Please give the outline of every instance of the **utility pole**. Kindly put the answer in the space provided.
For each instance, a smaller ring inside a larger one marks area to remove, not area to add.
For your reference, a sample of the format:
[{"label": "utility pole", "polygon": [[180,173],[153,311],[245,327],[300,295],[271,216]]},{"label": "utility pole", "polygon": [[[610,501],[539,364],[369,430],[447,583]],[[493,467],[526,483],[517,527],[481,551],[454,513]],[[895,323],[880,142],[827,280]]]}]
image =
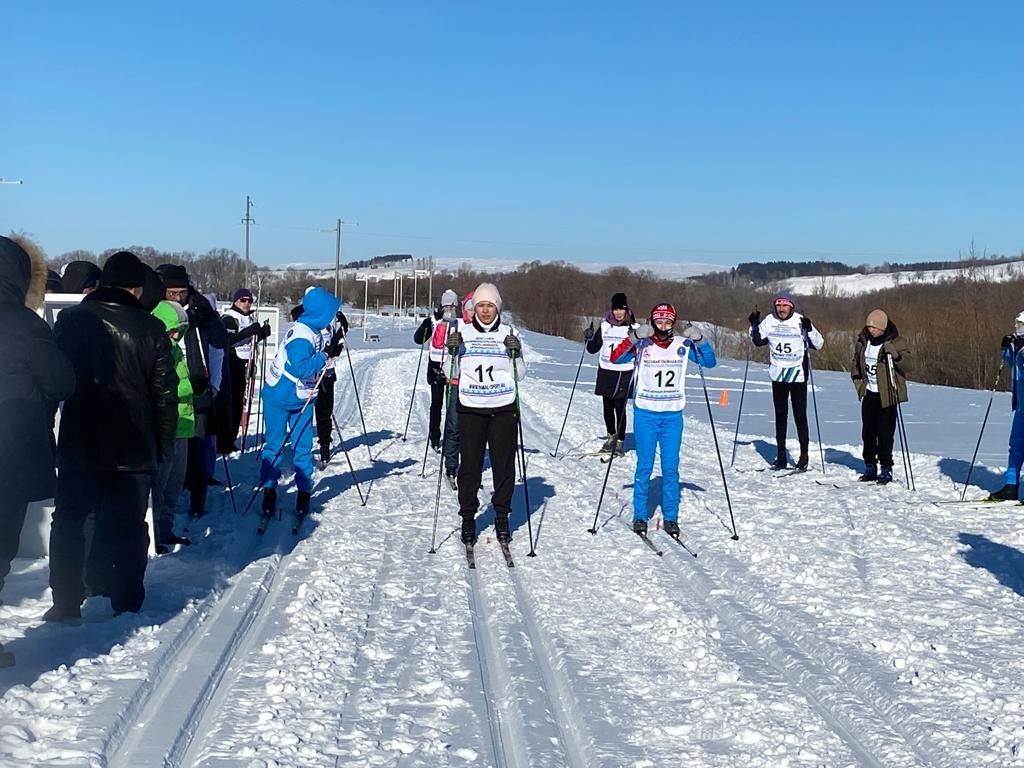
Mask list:
[{"label": "utility pole", "polygon": [[246,214],[242,221],[245,225],[245,276],[244,283],[247,287],[249,282],[250,258],[250,225],[256,222],[251,218],[251,209],[253,205],[250,196],[246,195]]},{"label": "utility pole", "polygon": [[335,282],[334,289],[336,297],[343,301],[342,291],[343,287],[343,283],[340,276],[341,263],[340,259],[341,255],[341,246],[343,220],[339,217],[336,222],[336,254],[335,277]]},{"label": "utility pole", "polygon": [[428,297],[427,302],[428,312],[431,305],[432,307],[433,297],[432,285],[433,279],[433,257],[432,255],[428,257],[429,280],[428,283]]}]

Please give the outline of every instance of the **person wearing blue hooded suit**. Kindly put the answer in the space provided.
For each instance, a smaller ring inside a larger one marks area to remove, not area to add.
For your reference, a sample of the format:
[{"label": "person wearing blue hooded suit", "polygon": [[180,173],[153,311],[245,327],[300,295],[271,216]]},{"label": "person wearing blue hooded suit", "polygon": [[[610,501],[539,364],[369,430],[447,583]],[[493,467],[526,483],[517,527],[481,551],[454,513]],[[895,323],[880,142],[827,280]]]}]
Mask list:
[{"label": "person wearing blue hooded suit", "polygon": [[304,514],[309,511],[310,494],[313,486],[313,456],[312,452],[314,408],[309,407],[316,397],[320,376],[331,359],[326,350],[328,340],[322,332],[334,319],[340,307],[340,300],[322,288],[314,287],[307,291],[302,301],[303,313],[286,333],[268,370],[262,391],[265,413],[265,441],[261,456],[261,477],[264,494],[262,507],[265,513],[272,513],[276,507],[276,489],[281,473],[279,465],[285,441],[291,435],[297,491],[296,512]]}]

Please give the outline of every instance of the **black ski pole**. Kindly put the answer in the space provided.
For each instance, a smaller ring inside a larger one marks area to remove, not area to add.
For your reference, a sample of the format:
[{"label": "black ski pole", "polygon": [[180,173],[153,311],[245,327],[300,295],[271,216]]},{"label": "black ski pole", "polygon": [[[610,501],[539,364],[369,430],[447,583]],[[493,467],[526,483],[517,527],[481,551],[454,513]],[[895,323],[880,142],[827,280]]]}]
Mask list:
[{"label": "black ski pole", "polygon": [[[262,400],[262,389],[260,389],[259,398],[257,402],[257,430],[258,442],[256,446],[257,450],[261,448],[265,438],[265,411]],[[260,380],[259,385],[261,388],[266,379],[266,357],[267,340],[265,337],[260,344]]]},{"label": "black ski pole", "polygon": [[911,491],[916,491],[912,468],[912,461],[910,456],[905,425],[897,386],[895,379],[894,363],[891,353],[887,353],[890,392],[896,408],[897,416],[897,426],[899,431],[901,450],[908,487]]},{"label": "black ski pole", "polygon": [[225,475],[227,488],[232,506],[234,515],[238,515],[238,509],[236,504],[235,497],[226,454],[221,454]]},{"label": "black ski pole", "polygon": [[738,436],[743,408],[745,389],[747,381],[751,354],[750,349],[751,345],[747,344],[746,360],[737,417],[730,466],[731,469],[735,462],[738,440]]},{"label": "black ski pole", "polygon": [[339,440],[339,444],[346,458],[352,479],[360,499],[361,506],[365,506],[368,500],[368,496],[364,499],[349,453],[344,445],[344,439],[341,430],[333,413],[332,412],[331,418]]},{"label": "black ski pole", "polygon": [[[715,444],[724,489],[730,516],[730,520],[733,530],[732,540],[738,540],[739,538],[736,526],[724,468],[724,463],[721,455],[711,404],[703,368],[698,359],[697,363],[704,393],[711,427]],[[695,348],[695,357],[700,358],[700,351]]]},{"label": "black ski pole", "polygon": [[360,416],[364,439],[371,464],[374,460],[369,445],[367,431],[359,394],[358,386],[355,378],[354,369],[346,336],[344,345],[349,367],[354,391]]},{"label": "black ski pole", "polygon": [[[587,343],[585,340],[583,350],[581,354],[565,414],[562,426],[556,444],[554,451],[550,455],[557,458],[557,453],[567,422],[575,390],[580,374],[582,365],[587,349]],[[591,321],[588,328],[589,331],[593,331],[593,321]],[[523,470],[525,476],[525,467]]]},{"label": "black ski pole", "polygon": [[530,547],[527,557],[536,557],[532,531],[531,512],[528,489],[528,481],[525,470],[526,466],[525,449],[523,436],[522,415],[519,392],[517,368],[516,363],[517,353],[514,349],[511,354],[515,391],[516,413],[518,426],[519,446],[523,470],[522,478]]},{"label": "black ski pole", "polygon": [[965,499],[966,494],[975,463],[994,399],[994,395],[998,389],[999,384],[1003,367],[1002,361],[1000,361],[995,382],[991,391],[989,401],[984,415],[975,449],[974,450],[961,496],[961,502]]},{"label": "black ski pole", "polygon": [[610,474],[611,466],[616,452],[614,447],[609,455],[605,475],[595,513],[594,521],[588,532],[594,535],[598,533],[597,525],[602,504]]},{"label": "black ski pole", "polygon": [[416,372],[414,380],[414,385],[410,402],[405,429],[403,433],[402,441],[406,443],[408,430],[416,392],[423,357],[423,353],[428,339],[424,339],[424,341],[421,345]]},{"label": "black ski pole", "polygon": [[[441,490],[441,476],[443,472],[443,466],[446,434],[447,430],[442,431],[441,449],[439,463],[432,532],[430,554],[436,554],[436,537]],[[450,374],[445,383],[445,395],[446,405],[445,420],[448,416],[447,409],[451,408],[451,392],[452,386],[451,382],[455,376],[457,354],[450,354]],[[457,328],[457,320],[449,324],[449,329]]]},{"label": "black ski pole", "polygon": [[823,476],[826,472],[822,440],[816,395],[816,389],[814,385],[813,370],[813,364],[810,352],[813,348],[810,342],[808,331],[804,330],[803,334],[806,347],[806,357],[808,365],[808,375],[815,417],[816,431],[817,442],[818,440]]}]

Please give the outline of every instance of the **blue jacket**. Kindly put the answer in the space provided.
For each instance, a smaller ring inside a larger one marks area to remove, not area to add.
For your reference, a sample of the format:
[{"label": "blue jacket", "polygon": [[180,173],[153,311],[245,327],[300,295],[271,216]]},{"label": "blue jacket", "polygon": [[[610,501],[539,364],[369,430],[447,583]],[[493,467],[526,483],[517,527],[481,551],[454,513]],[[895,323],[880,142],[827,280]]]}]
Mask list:
[{"label": "blue jacket", "polygon": [[1011,347],[1002,350],[1004,362],[1011,370],[1012,376],[1012,386],[1011,390],[1012,394],[1012,409],[1016,411],[1020,403],[1024,401],[1024,347],[1017,351]]},{"label": "blue jacket", "polygon": [[[317,287],[307,291],[302,300],[303,311],[295,325],[306,326],[317,340],[314,344],[303,335],[294,335],[290,329],[275,358],[263,389],[263,396],[266,403],[290,410],[302,407],[307,399],[296,391],[297,387],[292,378],[313,385],[329,358],[325,352],[321,333],[336,316],[341,304],[340,300],[322,288]],[[284,375],[276,371],[277,367],[283,367]]]}]

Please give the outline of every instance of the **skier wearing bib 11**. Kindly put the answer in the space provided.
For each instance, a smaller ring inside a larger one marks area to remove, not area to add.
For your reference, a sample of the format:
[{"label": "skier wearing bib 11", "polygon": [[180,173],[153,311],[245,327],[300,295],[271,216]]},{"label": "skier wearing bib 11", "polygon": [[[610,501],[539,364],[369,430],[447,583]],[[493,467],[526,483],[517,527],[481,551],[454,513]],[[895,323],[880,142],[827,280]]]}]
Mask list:
[{"label": "skier wearing bib 11", "polygon": [[795,311],[795,302],[791,294],[784,291],[777,295],[774,301],[774,312],[762,320],[759,312],[755,311],[749,315],[751,340],[755,346],[769,346],[770,354],[769,376],[771,380],[775,419],[777,457],[770,467],[777,470],[786,468],[788,461],[786,448],[789,402],[791,398],[799,442],[797,469],[805,470],[808,465],[807,383],[809,367],[809,349],[820,350],[824,344],[824,339],[809,318]]},{"label": "skier wearing bib 11", "polygon": [[303,311],[300,317],[287,331],[268,370],[262,392],[265,408],[266,437],[261,456],[261,479],[264,490],[262,507],[265,513],[273,511],[276,505],[276,489],[281,472],[279,466],[282,447],[289,434],[292,445],[297,493],[296,512],[307,514],[313,483],[313,459],[312,452],[314,408],[308,406],[316,396],[323,369],[334,361],[326,348],[329,342],[321,332],[335,319],[341,303],[336,297],[318,286],[306,292],[302,301]]},{"label": "skier wearing bib 11", "polygon": [[642,536],[647,533],[649,481],[653,468],[656,449],[660,450],[662,475],[662,497],[661,504],[665,532],[677,538],[679,534],[678,515],[680,498],[679,461],[684,424],[683,411],[685,404],[685,377],[690,360],[705,368],[716,367],[717,361],[713,349],[696,326],[687,323],[677,337],[673,331],[677,313],[671,304],[662,303],[655,306],[650,313],[650,321],[630,330],[627,337],[611,353],[611,362],[616,363],[634,361],[634,431],[637,455],[633,495],[633,530]]}]

